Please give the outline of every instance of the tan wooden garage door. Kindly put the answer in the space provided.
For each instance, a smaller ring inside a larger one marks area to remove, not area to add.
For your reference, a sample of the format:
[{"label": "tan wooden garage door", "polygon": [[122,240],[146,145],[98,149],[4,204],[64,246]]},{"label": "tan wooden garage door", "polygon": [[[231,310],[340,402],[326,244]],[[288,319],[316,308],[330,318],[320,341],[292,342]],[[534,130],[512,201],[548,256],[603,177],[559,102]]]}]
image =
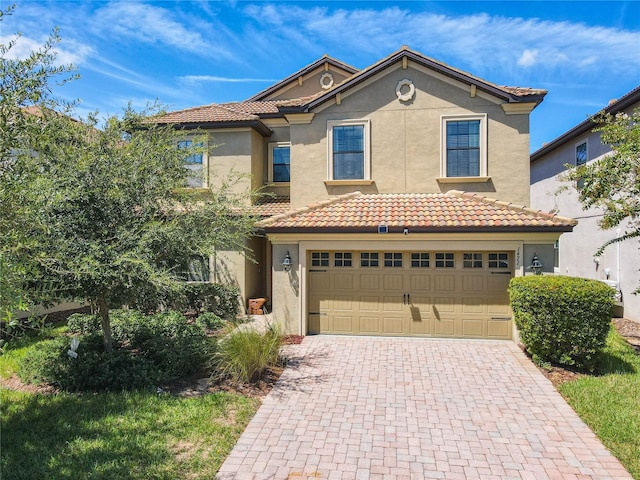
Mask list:
[{"label": "tan wooden garage door", "polygon": [[513,275],[513,252],[495,251],[472,252],[420,251],[391,252],[375,251],[315,251],[308,254],[308,330],[310,334],[393,335],[404,336],[430,336],[509,339],[512,335],[512,323],[507,290],[509,280]]}]

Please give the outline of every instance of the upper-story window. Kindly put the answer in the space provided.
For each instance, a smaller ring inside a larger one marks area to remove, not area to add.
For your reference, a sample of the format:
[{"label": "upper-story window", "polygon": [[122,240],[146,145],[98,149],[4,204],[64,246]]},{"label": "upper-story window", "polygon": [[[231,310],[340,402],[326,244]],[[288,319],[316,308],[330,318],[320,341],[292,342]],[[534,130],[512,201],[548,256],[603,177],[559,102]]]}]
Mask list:
[{"label": "upper-story window", "polygon": [[586,141],[576,145],[575,158],[575,162],[576,166],[580,166],[586,164],[587,160],[587,143]]},{"label": "upper-story window", "polygon": [[340,121],[328,121],[329,180],[362,180],[369,179],[370,173],[370,165],[369,136],[370,124],[369,120],[344,120]]},{"label": "upper-story window", "polygon": [[486,115],[442,116],[442,177],[483,177],[487,175]]},{"label": "upper-story window", "polygon": [[290,143],[286,142],[278,142],[276,143],[269,143],[269,183],[290,183]]},{"label": "upper-story window", "polygon": [[[185,159],[185,167],[189,172],[187,179],[187,185],[190,187],[200,188],[201,187],[207,187],[206,168],[206,161],[204,153],[201,151],[191,153]],[[205,144],[198,142],[194,144],[193,140],[185,139],[177,142],[177,149],[201,149]]]}]

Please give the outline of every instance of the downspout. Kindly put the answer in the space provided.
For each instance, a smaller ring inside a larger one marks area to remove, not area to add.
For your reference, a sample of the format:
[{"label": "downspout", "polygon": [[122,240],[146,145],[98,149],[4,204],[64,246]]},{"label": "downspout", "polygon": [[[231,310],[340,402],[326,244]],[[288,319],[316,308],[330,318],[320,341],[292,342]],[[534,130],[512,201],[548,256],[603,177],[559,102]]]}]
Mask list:
[{"label": "downspout", "polygon": [[[616,264],[617,262],[616,271],[616,280],[618,284],[617,287],[618,291],[621,292],[620,279],[620,241],[617,241],[616,244]],[[616,238],[619,240],[621,231],[620,228],[616,228]]]}]

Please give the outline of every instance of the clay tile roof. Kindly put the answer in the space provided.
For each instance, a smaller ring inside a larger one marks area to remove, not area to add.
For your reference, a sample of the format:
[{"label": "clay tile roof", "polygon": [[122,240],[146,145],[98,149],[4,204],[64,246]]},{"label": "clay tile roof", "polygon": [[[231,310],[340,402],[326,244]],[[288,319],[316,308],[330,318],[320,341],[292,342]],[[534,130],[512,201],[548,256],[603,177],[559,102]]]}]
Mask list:
[{"label": "clay tile roof", "polygon": [[251,207],[251,213],[257,216],[264,217],[270,217],[274,215],[284,214],[290,210],[290,201],[289,197],[280,196],[278,197],[266,197],[261,199]]},{"label": "clay tile roof", "polygon": [[453,191],[443,194],[439,193],[425,194],[363,194],[355,192],[263,220],[257,224],[268,232],[289,231],[309,231],[376,232],[379,225],[387,225],[390,232],[402,232],[403,227],[415,232],[475,231],[479,232],[496,231],[571,231],[573,226],[577,224],[575,220],[484,197],[477,194]]},{"label": "clay tile roof", "polygon": [[217,122],[239,122],[259,120],[261,115],[270,115],[279,114],[279,107],[294,107],[304,105],[317,96],[317,95],[294,99],[281,100],[233,102],[221,104],[213,104],[185,109],[166,113],[154,118],[154,121],[161,123],[184,123]]}]

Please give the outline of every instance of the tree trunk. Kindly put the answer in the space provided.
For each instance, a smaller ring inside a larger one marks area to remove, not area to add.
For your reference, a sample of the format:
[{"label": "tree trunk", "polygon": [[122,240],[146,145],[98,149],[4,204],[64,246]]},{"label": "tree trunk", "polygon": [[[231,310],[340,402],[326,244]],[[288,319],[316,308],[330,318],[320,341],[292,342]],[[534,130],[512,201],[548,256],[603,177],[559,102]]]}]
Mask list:
[{"label": "tree trunk", "polygon": [[109,308],[105,297],[102,295],[98,297],[97,302],[98,313],[100,317],[103,335],[104,345],[105,351],[110,352],[113,350],[113,342],[109,314]]}]

